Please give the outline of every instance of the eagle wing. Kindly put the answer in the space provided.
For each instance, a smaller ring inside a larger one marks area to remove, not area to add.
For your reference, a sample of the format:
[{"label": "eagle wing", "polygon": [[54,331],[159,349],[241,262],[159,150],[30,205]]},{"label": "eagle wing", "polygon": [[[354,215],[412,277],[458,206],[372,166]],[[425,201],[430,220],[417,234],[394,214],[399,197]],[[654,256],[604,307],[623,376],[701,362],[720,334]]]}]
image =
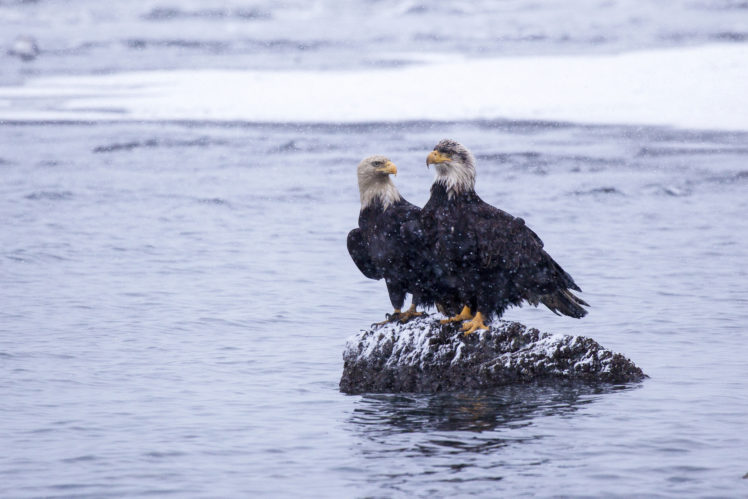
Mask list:
[{"label": "eagle wing", "polygon": [[478,253],[481,265],[485,268],[499,267],[517,271],[521,268],[537,263],[543,252],[543,243],[537,234],[526,226],[523,219],[509,214],[484,202],[480,201],[474,205],[474,215],[471,221],[471,228],[475,234]]},{"label": "eagle wing", "polygon": [[482,268],[499,270],[511,280],[521,297],[534,305],[542,302],[556,313],[561,312],[567,315],[580,316],[587,313],[578,306],[587,304],[567,290],[581,291],[572,278],[543,248],[543,243],[539,236],[527,226],[522,218],[515,217],[482,201],[474,204],[473,224],[479,261]]},{"label": "eagle wing", "polygon": [[357,228],[350,231],[347,238],[347,247],[350,255],[356,265],[365,276],[371,279],[381,279],[383,276],[379,271],[371,258],[368,245],[363,237],[360,229]]}]

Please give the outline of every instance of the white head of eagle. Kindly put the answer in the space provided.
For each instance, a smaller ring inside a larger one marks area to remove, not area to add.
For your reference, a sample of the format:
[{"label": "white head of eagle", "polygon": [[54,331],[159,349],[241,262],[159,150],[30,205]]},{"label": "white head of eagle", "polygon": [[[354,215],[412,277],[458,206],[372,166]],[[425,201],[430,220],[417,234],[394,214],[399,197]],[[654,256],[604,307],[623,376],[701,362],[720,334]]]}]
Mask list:
[{"label": "white head of eagle", "polygon": [[427,167],[434,163],[436,172],[435,182],[444,185],[450,198],[454,195],[474,190],[476,173],[475,168],[475,160],[471,152],[461,144],[451,139],[444,139],[439,142],[427,157]]},{"label": "white head of eagle", "polygon": [[362,210],[370,206],[376,202],[380,202],[383,210],[401,199],[401,195],[390,178],[390,174],[397,175],[397,168],[389,159],[381,155],[375,155],[363,159],[359,164],[357,168],[357,172],[361,203]]}]

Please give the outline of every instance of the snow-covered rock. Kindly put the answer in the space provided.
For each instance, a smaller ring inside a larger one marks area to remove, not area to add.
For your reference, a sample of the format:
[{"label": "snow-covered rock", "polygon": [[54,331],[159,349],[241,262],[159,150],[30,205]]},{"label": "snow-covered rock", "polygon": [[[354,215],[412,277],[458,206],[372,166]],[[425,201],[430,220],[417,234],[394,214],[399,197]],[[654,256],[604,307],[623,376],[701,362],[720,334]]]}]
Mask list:
[{"label": "snow-covered rock", "polygon": [[422,317],[405,324],[391,323],[364,331],[348,339],[344,353],[344,369],[340,384],[341,391],[348,393],[377,392],[431,392],[485,388],[532,381],[575,380],[590,382],[622,383],[642,380],[646,375],[627,358],[604,348],[588,337],[545,334],[516,322],[496,321],[489,331],[481,331],[465,336],[455,324],[443,325],[434,317]]}]

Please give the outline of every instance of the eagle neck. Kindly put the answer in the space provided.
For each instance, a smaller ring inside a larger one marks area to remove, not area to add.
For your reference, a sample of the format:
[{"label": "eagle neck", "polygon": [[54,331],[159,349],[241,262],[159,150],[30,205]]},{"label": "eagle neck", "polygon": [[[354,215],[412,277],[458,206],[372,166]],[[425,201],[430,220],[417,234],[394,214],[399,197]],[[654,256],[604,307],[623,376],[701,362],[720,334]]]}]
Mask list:
[{"label": "eagle neck", "polygon": [[460,200],[469,201],[476,195],[473,189],[457,193],[457,192],[448,190],[446,186],[439,182],[434,182],[431,189],[431,194],[429,203],[437,205],[445,203],[450,203],[459,202]]},{"label": "eagle neck", "polygon": [[437,170],[437,176],[435,180],[435,184],[439,184],[443,186],[449,200],[457,196],[474,191],[475,181],[475,171],[472,165],[461,165],[446,168],[441,171]]},{"label": "eagle neck", "polygon": [[401,200],[401,196],[395,185],[387,177],[386,181],[380,182],[373,182],[361,187],[360,192],[361,210],[371,207],[376,204],[380,205],[383,211],[393,204]]},{"label": "eagle neck", "polygon": [[450,201],[451,200],[458,197],[462,197],[474,192],[474,188],[472,184],[468,185],[462,184],[452,184],[441,178],[437,178],[434,184],[435,187],[439,187]]}]

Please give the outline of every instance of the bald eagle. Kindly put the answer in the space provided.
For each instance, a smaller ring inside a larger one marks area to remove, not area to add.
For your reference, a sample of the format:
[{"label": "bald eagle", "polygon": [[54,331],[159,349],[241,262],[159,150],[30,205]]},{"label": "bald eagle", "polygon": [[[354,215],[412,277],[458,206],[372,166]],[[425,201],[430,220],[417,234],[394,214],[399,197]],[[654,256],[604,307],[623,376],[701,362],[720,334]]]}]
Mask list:
[{"label": "bald eagle", "polygon": [[[403,198],[390,178],[390,174],[397,174],[397,167],[386,157],[378,155],[366,158],[359,163],[357,170],[361,207],[358,223],[359,227],[350,231],[347,238],[348,251],[357,267],[366,277],[378,280],[384,278],[394,313],[389,315],[389,320],[399,320],[403,322],[422,314],[416,311],[418,305],[432,305],[435,296],[428,283],[427,273],[429,268],[419,238],[420,233],[418,229],[420,209]],[[407,292],[413,295],[411,307],[405,312],[401,311]]]},{"label": "bald eagle", "polygon": [[510,306],[519,306],[524,301],[536,306],[541,302],[555,313],[577,318],[585,316],[587,312],[581,305],[589,305],[570,291],[581,291],[572,278],[543,248],[543,243],[536,233],[526,226],[524,221],[486,203],[475,192],[475,161],[473,155],[461,144],[449,139],[440,141],[427,157],[427,166],[435,164],[436,178],[432,186],[430,199],[422,209],[420,219],[426,244],[431,250],[434,263],[443,269],[447,285],[457,289],[464,309],[442,323],[466,321],[463,325],[466,334],[488,328],[483,321],[502,314]]}]

